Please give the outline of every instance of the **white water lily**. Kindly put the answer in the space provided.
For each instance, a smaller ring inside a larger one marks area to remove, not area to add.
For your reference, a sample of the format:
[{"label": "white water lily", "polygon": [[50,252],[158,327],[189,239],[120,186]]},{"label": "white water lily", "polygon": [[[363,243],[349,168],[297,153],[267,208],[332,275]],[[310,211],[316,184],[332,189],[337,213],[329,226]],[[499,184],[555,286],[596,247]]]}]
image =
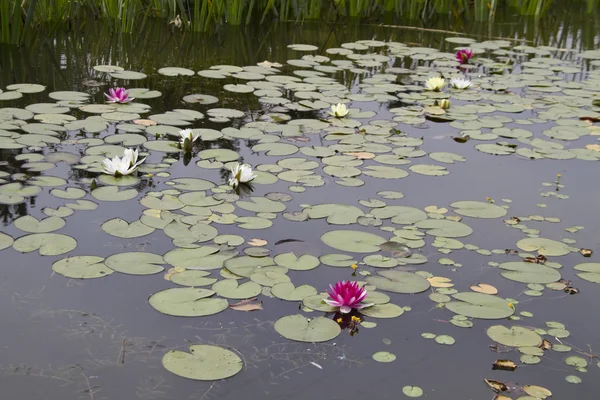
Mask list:
[{"label": "white water lily", "polygon": [[469,79],[460,77],[458,78],[452,78],[450,83],[454,88],[459,89],[466,89],[470,87],[472,83]]},{"label": "white water lily", "polygon": [[425,89],[431,91],[440,91],[446,84],[446,82],[444,78],[438,77],[431,77],[425,81]]},{"label": "white water lily", "polygon": [[184,129],[179,131],[179,135],[181,136],[180,143],[181,148],[186,152],[191,152],[193,147],[194,142],[200,137],[200,133],[194,133],[191,129],[187,128],[189,129]]},{"label": "white water lily", "polygon": [[181,136],[181,143],[183,144],[185,140],[185,139],[189,139],[193,144],[200,136],[201,135],[198,133],[194,133],[193,130],[188,128],[189,129],[184,129],[179,131],[179,135]]},{"label": "white water lily", "polygon": [[349,112],[345,104],[339,103],[336,105],[332,105],[331,107],[331,111],[328,111],[329,115],[339,118],[345,117]]},{"label": "white water lily", "polygon": [[138,150],[125,149],[123,157],[121,158],[117,156],[111,159],[109,158],[104,158],[102,165],[104,174],[112,175],[116,177],[122,176],[129,175],[136,171],[140,164],[141,164],[146,160],[144,158],[138,161]]},{"label": "white water lily", "polygon": [[264,68],[279,68],[283,66],[282,64],[275,62],[271,62],[267,60],[265,60],[265,61],[257,63],[258,66],[260,66]]},{"label": "white water lily", "polygon": [[233,168],[231,168],[231,175],[229,181],[228,180],[229,185],[235,188],[241,183],[247,183],[251,181],[257,177],[253,172],[252,167],[246,164],[238,164]]}]

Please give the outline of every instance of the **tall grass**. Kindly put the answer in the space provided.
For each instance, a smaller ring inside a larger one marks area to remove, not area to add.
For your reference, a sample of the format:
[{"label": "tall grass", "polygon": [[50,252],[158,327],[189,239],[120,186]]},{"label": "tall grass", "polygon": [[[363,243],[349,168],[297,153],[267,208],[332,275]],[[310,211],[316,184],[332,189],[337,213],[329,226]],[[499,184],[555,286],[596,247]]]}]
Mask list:
[{"label": "tall grass", "polygon": [[263,23],[272,20],[292,21],[321,20],[329,22],[350,19],[365,21],[380,20],[385,17],[419,20],[426,20],[437,15],[450,15],[482,21],[493,21],[496,10],[502,7],[509,8],[522,15],[541,17],[557,6],[567,3],[572,7],[585,9],[589,13],[594,13],[600,0],[512,0],[0,0],[0,43],[20,43],[26,34],[43,26],[56,30],[70,28],[70,23],[90,17],[100,19],[114,31],[132,33],[141,30],[149,19],[162,19],[180,29],[203,32],[224,24],[238,26],[256,22]]}]

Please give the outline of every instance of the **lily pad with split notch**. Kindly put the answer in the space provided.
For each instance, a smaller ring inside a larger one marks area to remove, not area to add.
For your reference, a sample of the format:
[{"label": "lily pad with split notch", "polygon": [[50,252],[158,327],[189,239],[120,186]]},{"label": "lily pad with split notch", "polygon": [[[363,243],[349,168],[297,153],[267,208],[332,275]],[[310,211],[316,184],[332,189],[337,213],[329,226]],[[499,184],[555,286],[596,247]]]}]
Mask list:
[{"label": "lily pad with split notch", "polygon": [[370,233],[350,230],[336,230],[327,232],[320,237],[322,241],[329,246],[338,250],[346,251],[356,253],[370,253],[379,251],[379,246],[387,241],[382,237]]},{"label": "lily pad with split notch", "polygon": [[52,233],[35,233],[20,237],[14,241],[13,248],[17,251],[23,253],[28,253],[38,250],[40,255],[45,256],[54,256],[67,253],[75,249],[77,245],[77,241],[73,238],[67,235]]},{"label": "lily pad with split notch", "polygon": [[236,279],[224,279],[213,284],[212,289],[220,296],[231,299],[249,299],[258,296],[261,292],[261,285],[251,281],[240,284]]},{"label": "lily pad with split notch", "polygon": [[401,307],[391,303],[385,303],[383,304],[376,304],[372,306],[361,309],[360,312],[363,315],[373,318],[380,318],[384,319],[391,318],[395,318],[403,314],[405,310]]},{"label": "lily pad with split notch", "polygon": [[531,284],[546,284],[555,282],[561,279],[561,275],[559,271],[553,268],[539,264],[523,262],[507,262],[499,264],[499,268],[506,270],[501,273],[501,275],[506,278],[514,281]]},{"label": "lily pad with split notch", "polygon": [[536,347],[542,343],[542,338],[534,331],[524,327],[514,326],[510,328],[500,325],[495,325],[488,328],[487,333],[488,337],[489,337],[496,342],[505,346],[514,347]]},{"label": "lily pad with split notch", "polygon": [[459,201],[451,204],[451,207],[455,207],[454,212],[460,215],[476,218],[499,218],[507,214],[507,210],[504,208],[491,203],[486,202],[470,201]]},{"label": "lily pad with split notch", "polygon": [[294,284],[290,282],[280,282],[282,283],[277,283],[271,287],[271,293],[278,298],[288,301],[302,301],[304,298],[317,295],[317,290],[313,287],[309,285],[294,286]]},{"label": "lily pad with split notch", "polygon": [[480,293],[464,292],[452,295],[453,301],[446,303],[446,308],[454,313],[468,317],[482,319],[504,319],[514,314],[514,309],[510,307],[508,301],[493,295],[489,295]]}]

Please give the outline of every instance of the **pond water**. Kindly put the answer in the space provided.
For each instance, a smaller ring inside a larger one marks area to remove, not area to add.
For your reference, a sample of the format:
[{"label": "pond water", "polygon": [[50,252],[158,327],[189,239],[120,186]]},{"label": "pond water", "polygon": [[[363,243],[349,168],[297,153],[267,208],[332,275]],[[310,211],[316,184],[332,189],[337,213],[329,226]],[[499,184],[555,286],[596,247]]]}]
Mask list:
[{"label": "pond water", "polygon": [[[263,399],[427,397],[433,399],[482,399],[496,396],[483,379],[499,381],[508,398],[592,398],[600,388],[598,320],[600,220],[594,217],[600,194],[597,189],[600,109],[592,104],[600,88],[595,20],[574,20],[566,13],[561,20],[519,21],[506,14],[491,26],[443,19],[425,30],[375,25],[266,24],[247,30],[228,28],[205,37],[151,24],[136,36],[113,35],[98,23],[79,33],[59,33],[51,40],[41,35],[22,48],[0,45],[0,206],[2,211],[0,305],[1,329],[0,370],[3,393],[8,398],[81,399]],[[316,296],[338,280],[359,280],[377,305],[339,320]],[[122,155],[125,148],[138,148],[146,160],[133,175],[115,179],[100,172],[103,157]],[[239,161],[252,165],[258,177],[236,194],[227,184],[230,166]],[[106,105],[103,93],[117,85],[129,88],[136,99],[127,105]],[[180,128],[201,134],[191,153],[176,148]],[[244,299],[256,297],[263,309],[247,312],[226,308]],[[447,85],[439,91],[424,90],[426,79],[443,75]],[[458,65],[454,53],[464,47],[476,52],[468,64]],[[351,113],[340,119],[327,113],[336,103],[346,103]],[[473,85],[465,90],[450,88],[451,77],[468,77]],[[518,367],[513,371],[492,369],[496,360],[512,360]],[[253,282],[235,290],[234,280]],[[450,108],[438,107],[449,98]]]}]

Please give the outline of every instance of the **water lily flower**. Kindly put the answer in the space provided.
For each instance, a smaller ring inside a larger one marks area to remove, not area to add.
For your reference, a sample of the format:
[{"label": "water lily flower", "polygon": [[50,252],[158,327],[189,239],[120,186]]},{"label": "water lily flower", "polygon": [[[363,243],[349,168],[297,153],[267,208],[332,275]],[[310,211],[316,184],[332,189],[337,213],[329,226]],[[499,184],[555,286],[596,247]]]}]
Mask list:
[{"label": "water lily flower", "polygon": [[192,150],[193,144],[200,136],[200,134],[198,133],[194,133],[191,129],[187,128],[189,129],[184,129],[179,131],[179,135],[181,136],[180,143],[181,147],[184,151],[189,152]]},{"label": "water lily flower", "polygon": [[456,52],[456,58],[461,64],[465,64],[469,62],[469,61],[473,56],[474,55],[473,50],[469,49],[462,49]]},{"label": "water lily flower", "polygon": [[361,302],[367,297],[367,292],[364,287],[360,287],[356,281],[352,282],[342,281],[338,281],[335,286],[330,285],[331,290],[326,291],[330,298],[323,300],[329,305],[335,307],[339,307],[340,312],[344,314],[350,313],[354,309],[359,310],[366,307],[372,306],[374,304],[365,304]]},{"label": "water lily flower", "polygon": [[113,159],[107,158],[104,159],[102,165],[104,173],[110,175],[117,177],[129,175],[136,171],[139,166],[145,161],[145,158],[138,161],[138,150],[126,149],[122,158],[116,155]]},{"label": "water lily flower", "polygon": [[231,168],[231,175],[228,184],[234,188],[235,188],[242,183],[248,183],[257,177],[253,172],[251,166],[244,164],[238,164],[233,168]]},{"label": "water lily flower", "polygon": [[443,99],[438,101],[438,105],[441,109],[445,110],[449,108],[450,106],[450,101],[447,99]]},{"label": "water lily flower", "polygon": [[339,103],[336,105],[332,105],[331,107],[331,111],[327,112],[329,113],[329,115],[339,118],[342,118],[348,115],[349,111],[346,106],[345,104]]},{"label": "water lily flower", "polygon": [[466,89],[470,87],[472,83],[469,79],[460,77],[456,77],[458,78],[452,78],[451,81],[451,85],[456,89]]},{"label": "water lily flower", "polygon": [[264,68],[279,68],[283,66],[282,64],[275,62],[271,62],[267,60],[265,60],[265,61],[257,63],[258,66],[260,66]]},{"label": "water lily flower", "polygon": [[425,89],[431,91],[440,91],[446,84],[446,82],[444,78],[438,77],[431,77],[425,81]]},{"label": "water lily flower", "polygon": [[135,98],[129,97],[129,93],[126,89],[121,87],[117,87],[116,89],[110,88],[108,93],[103,94],[107,97],[109,103],[121,103],[121,104],[130,102]]}]

